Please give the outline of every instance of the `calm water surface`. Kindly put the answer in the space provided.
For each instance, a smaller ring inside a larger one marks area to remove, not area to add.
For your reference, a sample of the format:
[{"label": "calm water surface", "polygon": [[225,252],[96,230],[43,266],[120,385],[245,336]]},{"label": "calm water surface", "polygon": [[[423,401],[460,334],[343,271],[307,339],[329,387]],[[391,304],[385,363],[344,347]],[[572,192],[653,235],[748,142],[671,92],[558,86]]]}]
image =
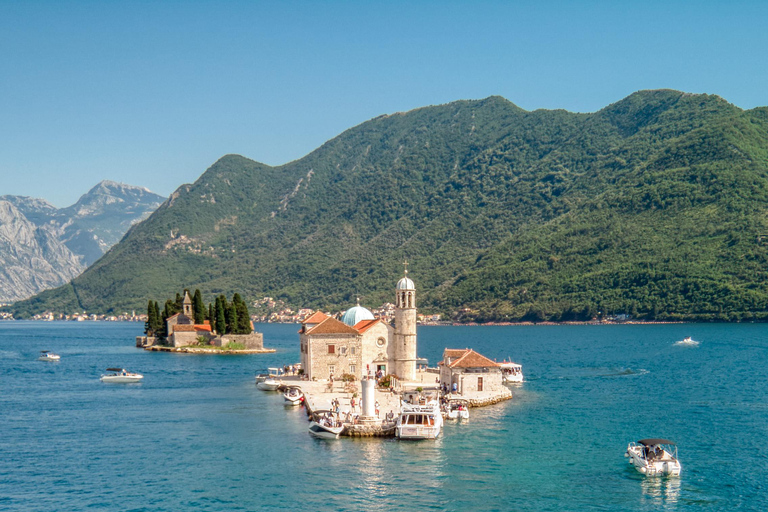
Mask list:
[{"label": "calm water surface", "polygon": [[[207,356],[145,352],[133,347],[133,337],[143,329],[140,324],[0,322],[0,510],[26,511],[132,510],[137,511],[323,510],[327,511],[384,510],[630,510],[765,510],[768,503],[768,325],[562,326],[532,327],[419,327],[419,353],[435,364],[445,347],[469,347],[498,360],[508,357],[523,364],[527,382],[515,390],[514,400],[472,412],[469,424],[448,424],[437,442],[343,439],[334,443],[310,438],[304,409],[285,409],[279,395],[256,390],[252,377],[265,367],[293,363],[299,359],[297,325],[260,325],[266,345],[277,349],[276,354],[248,356]],[[628,441],[657,436],[677,440],[683,465],[682,478],[644,478],[628,467],[623,454]],[[127,367],[146,374],[142,384],[107,385],[97,379],[107,366]],[[59,363],[37,362],[38,351],[47,349],[62,354]],[[702,342],[697,348],[673,345],[686,334]]]}]

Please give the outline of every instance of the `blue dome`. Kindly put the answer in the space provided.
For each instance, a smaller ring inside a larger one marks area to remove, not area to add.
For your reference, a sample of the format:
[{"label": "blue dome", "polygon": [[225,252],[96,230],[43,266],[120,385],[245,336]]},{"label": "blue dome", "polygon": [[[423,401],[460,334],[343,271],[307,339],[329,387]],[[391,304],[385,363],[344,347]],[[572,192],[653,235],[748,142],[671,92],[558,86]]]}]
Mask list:
[{"label": "blue dome", "polygon": [[375,318],[371,311],[359,305],[351,308],[344,313],[341,318],[341,321],[347,325],[352,327],[361,321],[366,320],[371,320]]}]

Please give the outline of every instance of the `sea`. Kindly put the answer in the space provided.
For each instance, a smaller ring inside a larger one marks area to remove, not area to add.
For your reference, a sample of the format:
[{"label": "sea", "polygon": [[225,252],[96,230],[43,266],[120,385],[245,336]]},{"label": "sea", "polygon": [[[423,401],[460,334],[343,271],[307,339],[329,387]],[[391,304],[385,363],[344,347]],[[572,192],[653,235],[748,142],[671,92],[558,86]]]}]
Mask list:
[{"label": "sea", "polygon": [[[426,326],[418,328],[418,353],[434,366],[445,348],[472,348],[489,357],[522,363],[526,382],[513,388],[514,399],[472,411],[468,423],[447,423],[439,440],[414,442],[380,439],[319,440],[308,436],[305,409],[284,407],[281,395],[255,389],[254,376],[265,368],[299,362],[297,325],[261,324],[265,345],[278,351],[261,355],[200,355],[148,352],[133,346],[144,325],[133,323],[0,321],[0,511],[256,511],[267,510],[358,511],[423,510],[468,511],[549,511],[768,510],[768,324],[579,325],[559,326]],[[681,477],[641,477],[623,457],[628,443],[652,436],[676,441],[683,470]],[[98,379],[107,367],[118,366],[145,374],[140,384],[104,384]],[[61,354],[60,362],[37,361],[41,349]],[[677,344],[690,335],[699,345]]]}]

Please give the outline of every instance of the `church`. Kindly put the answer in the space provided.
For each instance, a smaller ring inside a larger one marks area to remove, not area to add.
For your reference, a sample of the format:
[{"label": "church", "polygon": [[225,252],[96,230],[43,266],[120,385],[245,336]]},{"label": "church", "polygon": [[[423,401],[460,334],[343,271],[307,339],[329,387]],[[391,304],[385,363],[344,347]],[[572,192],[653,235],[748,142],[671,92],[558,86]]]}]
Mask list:
[{"label": "church", "polygon": [[407,269],[405,275],[396,285],[395,316],[394,326],[374,317],[371,311],[358,304],[345,312],[339,320],[318,311],[304,321],[299,332],[300,340],[301,363],[306,376],[312,380],[328,380],[332,375],[339,380],[343,374],[351,374],[357,380],[380,371],[385,375],[394,373],[400,380],[413,381],[416,377],[417,347],[416,324],[417,313],[414,281],[407,277]]}]

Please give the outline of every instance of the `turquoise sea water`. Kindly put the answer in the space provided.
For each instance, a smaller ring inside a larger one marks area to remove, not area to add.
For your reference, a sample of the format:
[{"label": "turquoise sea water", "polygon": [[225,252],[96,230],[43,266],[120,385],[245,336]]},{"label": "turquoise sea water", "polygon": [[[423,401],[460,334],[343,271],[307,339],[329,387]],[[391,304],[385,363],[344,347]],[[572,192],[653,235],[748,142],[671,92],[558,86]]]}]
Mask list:
[{"label": "turquoise sea water", "polygon": [[[133,347],[133,337],[143,329],[139,324],[0,322],[0,510],[31,511],[131,510],[138,511],[322,510],[326,511],[385,510],[630,510],[765,510],[768,499],[768,325],[553,326],[527,327],[419,327],[419,354],[436,363],[444,347],[471,347],[492,358],[510,358],[523,364],[527,382],[515,390],[514,400],[472,411],[469,424],[448,424],[437,442],[399,442],[395,440],[315,440],[308,435],[304,410],[284,408],[281,396],[256,390],[253,377],[261,368],[298,361],[297,325],[261,325],[266,345],[278,349],[276,354],[249,356],[207,356],[145,352]],[[627,443],[645,437],[669,437],[678,443],[684,474],[679,478],[644,478],[631,469],[623,456]],[[97,379],[107,366],[122,366],[146,374],[142,384],[107,385]],[[38,362],[35,357],[46,348],[62,355],[59,363]],[[673,345],[686,334],[701,342],[697,348]]]}]

